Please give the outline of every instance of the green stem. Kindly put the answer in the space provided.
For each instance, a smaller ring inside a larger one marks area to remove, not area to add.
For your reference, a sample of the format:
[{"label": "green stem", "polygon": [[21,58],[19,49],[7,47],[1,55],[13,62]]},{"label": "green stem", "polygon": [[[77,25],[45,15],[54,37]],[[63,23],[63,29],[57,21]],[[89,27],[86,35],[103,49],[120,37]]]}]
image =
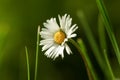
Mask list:
[{"label": "green stem", "polygon": [[40,26],[38,26],[37,37],[36,50],[36,56],[35,67],[35,71],[34,80],[37,80],[37,72],[38,60],[38,56],[39,44],[39,36]]},{"label": "green stem", "polygon": [[28,80],[30,80],[30,71],[29,64],[28,51],[26,46],[25,45],[26,56],[27,68]]},{"label": "green stem", "polygon": [[[90,63],[86,61],[88,61],[82,53],[82,51],[79,46],[74,40],[70,39],[68,40],[76,47],[80,54],[84,62],[88,76],[89,80],[93,80],[93,76],[91,76],[91,72],[89,68],[91,67],[87,64]],[[96,78],[95,80],[97,80]]]},{"label": "green stem", "polygon": [[110,24],[110,20],[108,15],[106,9],[102,0],[96,0],[99,10],[103,18],[103,19],[105,26],[106,29],[110,39],[115,52],[119,63],[120,65],[120,53],[118,45],[116,39],[112,30],[112,25]]},{"label": "green stem", "polygon": [[77,41],[79,45],[79,50],[80,48],[82,52],[81,55],[82,53],[85,58],[88,65],[88,67],[92,75],[93,79],[94,80],[99,80],[98,75],[96,73],[91,61],[86,49],[86,47],[83,41],[81,40],[83,39],[78,39]]}]

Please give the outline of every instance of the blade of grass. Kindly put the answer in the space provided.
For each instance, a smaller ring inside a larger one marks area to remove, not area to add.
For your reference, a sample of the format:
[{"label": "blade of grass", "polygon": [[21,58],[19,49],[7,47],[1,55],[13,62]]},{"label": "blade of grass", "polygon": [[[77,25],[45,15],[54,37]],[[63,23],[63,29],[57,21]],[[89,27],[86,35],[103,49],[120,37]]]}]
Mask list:
[{"label": "blade of grass", "polygon": [[36,58],[35,63],[35,69],[34,80],[37,80],[37,72],[38,60],[38,56],[39,44],[39,36],[40,26],[38,26],[37,34],[37,38],[36,49],[36,56],[35,60]]},{"label": "blade of grass", "polygon": [[114,75],[109,62],[107,55],[107,51],[105,49],[104,51],[104,55],[107,65],[108,65],[108,69],[110,73],[113,78],[114,79],[115,79]]},{"label": "blade of grass", "polygon": [[114,50],[119,63],[120,65],[120,53],[119,49],[115,36],[113,32],[112,25],[111,25],[109,17],[103,2],[102,0],[96,0],[97,4],[98,7],[101,14],[103,18],[104,24],[110,39]]},{"label": "blade of grass", "polygon": [[99,40],[101,49],[104,54],[104,50],[107,50],[107,46],[106,41],[105,31],[104,24],[103,24],[101,15],[99,15],[98,18],[98,28]]},{"label": "blade of grass", "polygon": [[98,28],[99,38],[100,42],[99,40],[101,48],[101,49],[103,53],[103,55],[105,58],[106,62],[108,66],[108,68],[113,77],[114,77],[112,70],[110,65],[109,60],[107,56],[107,46],[105,34],[105,29],[102,19],[101,15],[99,15],[98,18]]},{"label": "blade of grass", "polygon": [[30,80],[30,71],[29,64],[28,51],[26,46],[25,45],[26,56],[27,68],[27,70],[28,80]]},{"label": "blade of grass", "polygon": [[83,28],[87,37],[93,51],[95,57],[98,62],[98,63],[102,70],[104,74],[108,80],[114,80],[114,78],[110,72],[109,72],[107,63],[106,63],[105,59],[102,55],[96,42],[92,32],[89,25],[88,24],[85,17],[83,12],[81,11],[79,11],[78,14],[78,16],[83,26]]},{"label": "blade of grass", "polygon": [[82,53],[85,58],[88,65],[88,67],[93,78],[93,80],[99,80],[99,78],[95,71],[91,61],[88,55],[85,45],[82,40],[83,39],[78,39],[77,41],[80,47]]}]

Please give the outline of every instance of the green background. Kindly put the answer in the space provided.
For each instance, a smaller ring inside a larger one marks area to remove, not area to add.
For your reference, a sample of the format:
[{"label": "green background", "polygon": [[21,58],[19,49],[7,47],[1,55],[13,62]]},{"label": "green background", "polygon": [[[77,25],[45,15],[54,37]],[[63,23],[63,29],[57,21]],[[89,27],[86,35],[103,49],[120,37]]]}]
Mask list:
[{"label": "green background", "polygon": [[[0,80],[27,80],[27,70],[26,65],[25,48],[25,44],[28,48],[30,62],[31,80],[35,79],[34,78],[34,73],[35,57],[37,30],[39,24],[42,28],[43,26],[43,22],[44,22],[52,17],[58,17],[58,14],[62,15],[66,14],[64,13],[70,14],[73,19],[73,24],[75,23],[79,26],[79,30],[77,31],[78,37],[82,38],[86,43],[89,52],[91,52],[90,48],[87,41],[83,29],[82,31],[82,26],[77,16],[77,11],[82,10],[85,14],[93,32],[95,37],[97,41],[98,39],[98,33],[97,29],[98,17],[99,12],[96,4],[95,0],[0,0]],[[38,71],[38,75],[37,80],[88,80],[88,79],[84,65],[83,61],[82,61],[81,57],[75,49],[71,44],[69,44],[72,49],[73,53],[72,55],[67,55],[65,52],[65,56],[63,60],[60,57],[55,60],[50,59],[45,56],[44,57],[44,52],[41,52],[41,47],[39,47],[39,52]],[[110,18],[112,23],[114,32],[119,45],[120,45],[120,15],[120,0],[104,0]],[[120,67],[117,62],[115,55],[113,51],[109,40],[107,36],[109,47],[109,51],[110,53],[109,58],[116,77],[120,77],[120,69],[117,69]],[[94,65],[97,70],[99,75],[100,75],[101,79],[104,79],[104,77],[96,61],[95,61],[93,56],[91,55],[92,60]]]}]

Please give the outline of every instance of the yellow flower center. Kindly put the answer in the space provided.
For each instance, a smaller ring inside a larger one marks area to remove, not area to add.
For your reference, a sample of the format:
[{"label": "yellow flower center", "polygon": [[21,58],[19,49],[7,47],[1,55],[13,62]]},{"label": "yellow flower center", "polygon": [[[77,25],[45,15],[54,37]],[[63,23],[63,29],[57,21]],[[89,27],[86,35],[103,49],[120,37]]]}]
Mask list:
[{"label": "yellow flower center", "polygon": [[57,44],[61,44],[64,40],[66,36],[64,32],[60,31],[59,31],[55,33],[54,36],[54,40]]}]

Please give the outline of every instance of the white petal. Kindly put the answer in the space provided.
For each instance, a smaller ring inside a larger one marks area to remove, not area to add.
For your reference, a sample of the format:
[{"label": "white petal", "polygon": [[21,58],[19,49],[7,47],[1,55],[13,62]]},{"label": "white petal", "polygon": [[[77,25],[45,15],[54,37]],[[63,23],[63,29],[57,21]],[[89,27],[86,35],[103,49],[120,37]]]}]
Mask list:
[{"label": "white petal", "polygon": [[68,45],[66,44],[65,43],[65,48],[67,53],[69,54],[72,53],[72,52]]},{"label": "white petal", "polygon": [[59,53],[63,59],[64,57],[64,46],[61,46],[59,50]]},{"label": "white petal", "polygon": [[40,45],[43,45],[51,43],[55,40],[52,39],[44,39],[46,40],[42,40],[40,41]]},{"label": "white petal", "polygon": [[46,39],[53,39],[53,36],[45,35],[41,35],[41,38]]},{"label": "white petal", "polygon": [[47,44],[42,47],[42,51],[47,50],[49,48],[54,45],[54,43],[51,43]]},{"label": "white petal", "polygon": [[68,32],[69,28],[70,29],[72,22],[72,17],[71,19],[69,14],[66,18],[65,23],[66,21],[65,26],[65,32]]},{"label": "white petal", "polygon": [[61,45],[62,46],[64,46],[65,42],[69,41],[68,40],[68,38],[65,38]]},{"label": "white petal", "polygon": [[61,29],[66,32],[68,32],[69,29],[72,23],[72,18],[70,18],[70,15],[64,14],[66,15],[62,16],[62,18],[58,15],[59,20]]},{"label": "white petal", "polygon": [[52,39],[54,35],[55,34],[48,32],[42,31],[40,32],[41,38],[48,39]]},{"label": "white petal", "polygon": [[74,24],[68,31],[67,33],[71,32],[76,26],[76,24]]},{"label": "white petal", "polygon": [[76,34],[72,34],[71,37],[72,39],[72,37],[76,37],[78,35]]},{"label": "white petal", "polygon": [[54,49],[50,54],[49,52],[49,57],[54,58],[59,57],[54,55],[58,54],[58,52],[57,52],[59,48],[59,46],[57,44],[53,46],[56,47]]},{"label": "white petal", "polygon": [[74,33],[76,30],[77,29],[79,28],[75,26],[77,25],[73,25],[66,34],[67,34],[67,36],[73,35],[71,34]]},{"label": "white petal", "polygon": [[67,38],[72,38],[77,36],[77,34],[70,34],[72,35],[68,35]]},{"label": "white petal", "polygon": [[49,55],[51,58],[56,59],[58,56],[59,58],[59,54],[63,59],[64,55],[64,52],[63,54],[64,48],[64,46],[60,46],[60,45],[54,49]]},{"label": "white petal", "polygon": [[67,14],[63,15],[65,16],[60,17],[60,15],[58,15],[59,20],[61,29],[64,29],[65,27],[65,21]]},{"label": "white petal", "polygon": [[59,52],[58,54],[59,50],[59,45],[50,56],[52,56],[50,57],[54,59],[57,58],[59,56]]},{"label": "white petal", "polygon": [[57,47],[53,46],[52,47],[48,49],[45,53],[45,54],[47,57],[51,57],[50,54],[53,50],[54,52],[54,49]]},{"label": "white petal", "polygon": [[59,30],[59,27],[56,21],[56,18],[51,18],[49,21],[48,19],[46,23],[43,23],[44,26],[51,32],[55,32]]}]

